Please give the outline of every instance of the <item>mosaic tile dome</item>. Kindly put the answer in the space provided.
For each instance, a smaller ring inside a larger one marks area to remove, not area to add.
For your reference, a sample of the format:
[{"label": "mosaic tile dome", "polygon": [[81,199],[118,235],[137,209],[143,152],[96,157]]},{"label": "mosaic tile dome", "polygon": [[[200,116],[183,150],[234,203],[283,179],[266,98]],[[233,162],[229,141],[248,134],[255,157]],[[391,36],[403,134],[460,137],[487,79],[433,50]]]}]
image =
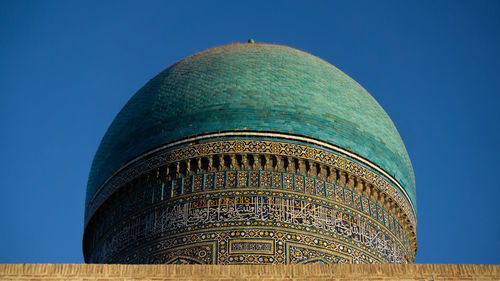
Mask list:
[{"label": "mosaic tile dome", "polygon": [[[207,50],[188,57],[170,66],[151,80],[133,96],[116,117],[103,138],[95,156],[88,181],[86,204],[86,227],[104,204],[109,204],[114,193],[146,172],[156,171],[157,178],[164,166],[172,191],[167,191],[171,199],[175,198],[175,181],[182,176],[181,185],[189,182],[188,192],[194,192],[196,177],[203,170],[202,155],[222,155],[209,156],[205,173],[212,172],[217,182],[217,172],[227,163],[224,174],[233,169],[237,178],[244,169],[250,178],[253,169],[289,172],[293,165],[293,172],[299,174],[301,161],[296,151],[304,151],[304,157],[314,162],[304,164],[303,175],[310,175],[317,184],[331,175],[337,182],[345,172],[344,185],[358,191],[360,200],[366,192],[366,198],[392,198],[377,204],[402,208],[405,218],[393,215],[410,226],[400,226],[413,234],[416,228],[415,209],[416,204],[414,174],[406,149],[391,119],[371,95],[353,79],[324,60],[302,51],[284,46],[268,44],[233,44]],[[173,161],[213,143],[212,147],[185,162],[171,166]],[[407,256],[398,260],[414,260],[415,238],[405,237]],[[271,159],[273,145],[286,154]],[[157,164],[163,151],[170,153],[163,164]],[[371,184],[376,185],[379,195],[366,191]],[[327,168],[330,158],[338,161],[336,168]],[[161,183],[161,196],[162,200],[166,183]],[[244,153],[227,156],[228,151]],[[229,182],[230,174],[225,174],[225,182]],[[262,165],[255,169],[262,155]],[[148,165],[140,163],[153,158]],[[211,165],[219,165],[218,169],[210,169]],[[203,191],[207,180],[203,175]],[[376,217],[392,217],[389,213]],[[264,151],[259,150],[266,145],[270,148]],[[236,147],[241,139],[241,151]],[[184,186],[178,195],[186,193]],[[171,152],[178,147],[182,152]],[[314,150],[317,156],[307,153]],[[287,163],[280,167],[282,159]],[[356,178],[350,181],[348,174]],[[251,181],[245,178],[247,187]],[[336,160],[339,156],[347,160]],[[279,180],[287,177],[284,173]]]},{"label": "mosaic tile dome", "polygon": [[111,173],[127,161],[155,147],[182,138],[209,132],[232,130],[254,130],[284,132],[313,137],[350,150],[372,161],[397,179],[408,193],[415,207],[415,189],[413,169],[405,147],[397,130],[388,115],[371,95],[354,80],[328,62],[305,52],[285,46],[266,44],[232,44],[195,54],[176,63],[156,76],[134,95],[117,116],[106,133],[95,156],[88,183],[87,203],[98,187]]}]

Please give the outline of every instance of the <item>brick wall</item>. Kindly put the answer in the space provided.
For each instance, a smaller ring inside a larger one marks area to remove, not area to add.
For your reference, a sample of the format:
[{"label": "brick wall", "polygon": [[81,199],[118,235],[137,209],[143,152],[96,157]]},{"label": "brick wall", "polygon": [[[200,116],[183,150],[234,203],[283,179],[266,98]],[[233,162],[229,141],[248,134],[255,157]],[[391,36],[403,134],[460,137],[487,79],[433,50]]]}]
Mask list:
[{"label": "brick wall", "polygon": [[32,281],[47,280],[84,281],[82,280],[118,281],[133,280],[137,281],[146,280],[263,280],[375,280],[381,281],[386,280],[500,280],[500,265],[456,265],[422,264],[398,265],[387,264],[367,265],[288,265],[264,266],[256,265],[252,266],[238,265],[231,266],[211,265],[104,265],[82,264],[0,264],[0,281],[17,280],[28,280]]}]

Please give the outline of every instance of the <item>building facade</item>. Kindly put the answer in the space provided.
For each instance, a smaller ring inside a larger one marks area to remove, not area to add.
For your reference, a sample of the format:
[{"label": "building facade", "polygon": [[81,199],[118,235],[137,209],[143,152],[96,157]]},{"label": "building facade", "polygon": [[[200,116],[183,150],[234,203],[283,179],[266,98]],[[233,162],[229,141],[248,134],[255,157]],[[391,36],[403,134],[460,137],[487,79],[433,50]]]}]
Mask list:
[{"label": "building facade", "polygon": [[286,46],[247,43],[223,46],[192,55],[172,65],[151,80],[133,96],[116,117],[103,138],[93,161],[87,189],[83,250],[86,263],[135,263],[246,264],[368,263],[413,263],[416,252],[416,201],[413,169],[404,145],[394,125],[386,113],[370,94],[351,78],[327,62],[312,55]]}]

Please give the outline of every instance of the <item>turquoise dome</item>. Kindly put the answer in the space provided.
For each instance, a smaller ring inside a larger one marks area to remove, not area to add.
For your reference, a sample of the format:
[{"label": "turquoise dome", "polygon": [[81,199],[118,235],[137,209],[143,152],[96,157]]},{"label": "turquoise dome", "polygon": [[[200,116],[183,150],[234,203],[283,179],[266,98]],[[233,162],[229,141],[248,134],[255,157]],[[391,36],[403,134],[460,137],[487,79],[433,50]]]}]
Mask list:
[{"label": "turquoise dome", "polygon": [[174,64],[156,76],[133,96],[115,118],[102,140],[94,159],[89,177],[87,193],[87,203],[106,178],[128,161],[151,149],[178,139],[209,132],[232,130],[257,130],[289,133],[316,138],[352,151],[376,164],[395,178],[403,187],[415,207],[415,189],[413,169],[405,147],[397,130],[388,115],[370,94],[354,80],[327,62],[308,53],[284,46],[267,44],[231,44],[192,55]]}]

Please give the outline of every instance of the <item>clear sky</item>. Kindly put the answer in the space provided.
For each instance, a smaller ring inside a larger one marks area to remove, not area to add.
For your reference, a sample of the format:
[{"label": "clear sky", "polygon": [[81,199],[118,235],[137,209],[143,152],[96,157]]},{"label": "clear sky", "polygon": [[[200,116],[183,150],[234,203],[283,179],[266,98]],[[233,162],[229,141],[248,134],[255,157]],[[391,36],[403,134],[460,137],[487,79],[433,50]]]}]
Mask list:
[{"label": "clear sky", "polygon": [[455,263],[500,264],[500,146],[500,1],[492,1],[173,1],[0,1],[0,143],[2,150],[0,161],[0,262],[33,263],[83,263],[81,247],[86,183],[92,159],[100,141],[111,121],[128,99],[146,82],[172,63],[198,51],[212,47],[254,38],[258,42],[285,44],[309,52],[330,62],[355,79],[369,91],[390,115],[404,140],[415,170],[418,208],[418,242],[417,263]]}]

